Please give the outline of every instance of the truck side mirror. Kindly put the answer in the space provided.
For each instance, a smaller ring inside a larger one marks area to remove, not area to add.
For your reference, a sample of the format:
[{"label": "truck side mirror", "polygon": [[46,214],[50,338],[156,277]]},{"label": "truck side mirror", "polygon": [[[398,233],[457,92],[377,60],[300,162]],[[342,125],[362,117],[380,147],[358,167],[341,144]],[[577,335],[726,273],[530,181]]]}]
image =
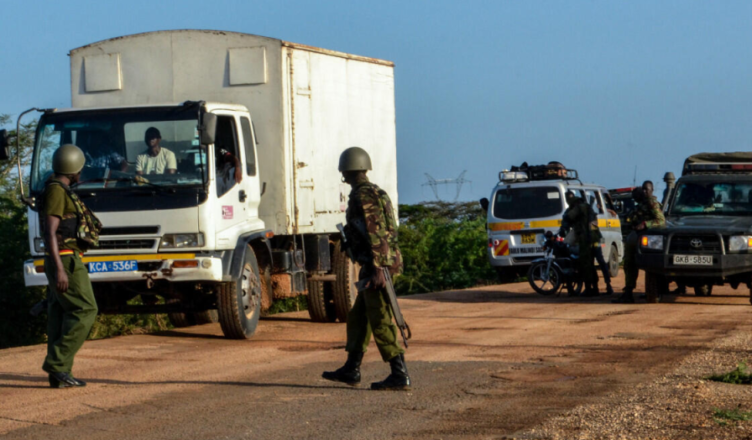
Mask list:
[{"label": "truck side mirror", "polygon": [[0,160],[6,160],[10,159],[9,143],[7,130],[3,129],[4,130],[0,130]]},{"label": "truck side mirror", "polygon": [[483,210],[487,212],[488,210],[489,205],[489,201],[487,198],[483,198],[479,200],[479,202]]},{"label": "truck side mirror", "polygon": [[217,116],[212,113],[204,113],[202,116],[202,123],[199,129],[200,133],[200,143],[203,145],[207,145],[215,143],[216,136]]}]

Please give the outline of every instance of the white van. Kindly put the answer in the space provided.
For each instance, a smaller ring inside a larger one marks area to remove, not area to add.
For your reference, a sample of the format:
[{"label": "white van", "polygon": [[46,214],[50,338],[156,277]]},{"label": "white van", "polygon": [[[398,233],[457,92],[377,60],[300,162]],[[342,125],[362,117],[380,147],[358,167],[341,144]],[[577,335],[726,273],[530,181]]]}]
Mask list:
[{"label": "white van", "polygon": [[617,275],[623,254],[623,245],[619,218],[605,187],[593,184],[585,184],[580,181],[576,170],[566,170],[562,175],[546,172],[545,165],[524,170],[502,171],[499,175],[499,182],[494,188],[490,198],[481,201],[481,205],[487,205],[488,258],[497,271],[501,282],[513,281],[517,276],[525,275],[531,262],[543,256],[542,237],[546,231],[557,232],[561,226],[563,213],[566,209],[565,192],[571,189],[577,197],[586,198],[598,216],[599,227],[604,238],[601,244],[604,257],[608,263],[612,277]]}]

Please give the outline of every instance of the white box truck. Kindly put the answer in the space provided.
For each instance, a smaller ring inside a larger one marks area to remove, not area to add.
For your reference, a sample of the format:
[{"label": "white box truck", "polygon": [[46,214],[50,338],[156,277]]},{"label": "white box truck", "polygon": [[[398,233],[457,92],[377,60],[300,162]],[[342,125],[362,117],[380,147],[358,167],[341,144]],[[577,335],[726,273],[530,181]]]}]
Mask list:
[{"label": "white box truck", "polygon": [[[26,286],[45,285],[43,232],[33,206],[51,173],[51,155],[61,144],[74,143],[86,153],[87,163],[75,191],[105,224],[99,247],[85,254],[101,313],[168,313],[176,327],[219,320],[227,338],[249,338],[255,330],[260,314],[275,299],[307,294],[310,316],[315,321],[344,321],[354,298],[355,269],[340,250],[336,224],[343,221],[350,187],[342,183],[337,169],[339,154],[350,145],[367,149],[374,163],[370,178],[387,191],[397,206],[396,145],[393,62],[363,57],[243,33],[187,30],[130,35],[90,44],[70,51],[72,109],[45,109],[38,123],[31,171],[29,238],[33,259],[24,264]],[[174,153],[175,160],[150,175],[138,162],[147,151],[146,130],[157,129],[161,137],[160,147]],[[240,183],[233,169],[242,167]]]}]

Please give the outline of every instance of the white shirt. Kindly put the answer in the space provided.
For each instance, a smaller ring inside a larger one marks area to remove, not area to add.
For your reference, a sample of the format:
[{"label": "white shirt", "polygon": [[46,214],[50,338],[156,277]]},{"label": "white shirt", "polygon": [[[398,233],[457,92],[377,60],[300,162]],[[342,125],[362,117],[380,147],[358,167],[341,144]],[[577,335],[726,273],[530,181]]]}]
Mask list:
[{"label": "white shirt", "polygon": [[155,156],[151,156],[148,151],[146,153],[138,155],[137,158],[136,171],[141,172],[145,175],[152,174],[164,174],[166,170],[171,169],[176,170],[177,166],[175,154],[169,150],[163,147],[160,147],[160,152]]}]

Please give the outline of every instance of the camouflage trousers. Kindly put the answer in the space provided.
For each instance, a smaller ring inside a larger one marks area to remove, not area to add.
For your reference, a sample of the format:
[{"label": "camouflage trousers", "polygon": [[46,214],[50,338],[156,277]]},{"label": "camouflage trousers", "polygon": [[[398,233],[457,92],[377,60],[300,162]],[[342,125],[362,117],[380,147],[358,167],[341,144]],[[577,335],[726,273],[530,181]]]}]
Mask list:
[{"label": "camouflage trousers", "polygon": [[[347,317],[347,339],[346,352],[366,352],[372,335],[383,360],[386,362],[398,355],[403,354],[404,350],[398,345],[398,329],[393,320],[392,312],[385,299],[386,290],[366,289],[358,292],[354,304]],[[365,273],[361,269],[361,276]]]},{"label": "camouflage trousers", "polygon": [[48,292],[48,326],[47,330],[48,342],[47,354],[42,369],[48,373],[61,372],[71,373],[75,354],[79,351],[87,337],[97,315],[98,310],[88,272],[79,255],[60,256],[69,282],[68,290],[64,293],[58,292],[56,286],[56,265],[50,257],[45,258],[45,271],[49,283]]},{"label": "camouflage trousers", "polygon": [[625,288],[635,289],[639,274],[639,271],[636,260],[637,254],[637,248],[639,240],[639,236],[636,231],[632,231],[627,237],[624,243],[624,251],[623,266],[625,277]]}]

